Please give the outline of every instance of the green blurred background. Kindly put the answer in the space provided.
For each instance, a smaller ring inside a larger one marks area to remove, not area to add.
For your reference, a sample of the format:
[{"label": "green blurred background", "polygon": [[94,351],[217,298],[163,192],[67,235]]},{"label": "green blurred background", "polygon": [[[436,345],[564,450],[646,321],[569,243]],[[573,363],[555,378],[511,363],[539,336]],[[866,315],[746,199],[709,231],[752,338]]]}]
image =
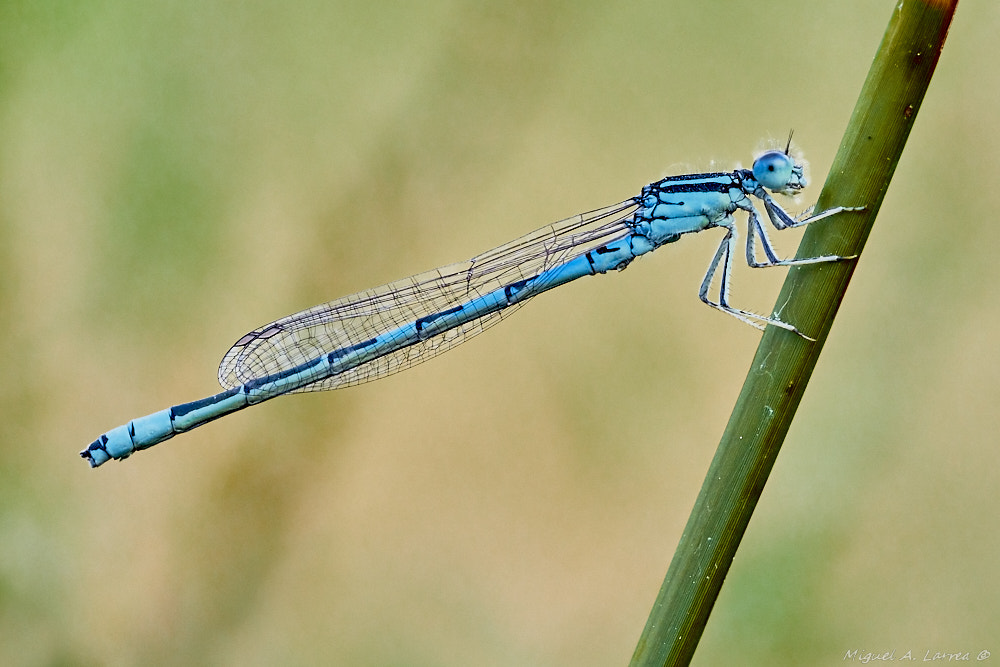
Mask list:
[{"label": "green blurred background", "polygon": [[[0,5],[0,448],[0,662],[6,665],[106,664],[623,665],[631,655],[759,339],[755,331],[700,304],[695,293],[719,235],[690,237],[614,276],[585,280],[547,295],[477,340],[414,370],[360,388],[281,399],[215,423],[123,462],[90,471],[76,453],[102,432],[137,416],[214,393],[217,361],[242,333],[296,310],[478,253],[549,222],[624,199],[667,173],[748,165],[762,140],[783,140],[790,128],[822,181],[892,10],[894,2],[671,2],[374,3],[108,2],[7,1]],[[697,665],[841,664],[848,650],[972,651],[1000,649],[1000,521],[997,517],[1000,305],[994,235],[1000,199],[999,3],[967,1],[960,7],[938,69],[831,337],[696,655]],[[785,272],[740,270],[733,302],[768,310]],[[772,235],[785,255],[794,252],[798,234]],[[800,211],[819,194],[815,185],[790,210]]]}]

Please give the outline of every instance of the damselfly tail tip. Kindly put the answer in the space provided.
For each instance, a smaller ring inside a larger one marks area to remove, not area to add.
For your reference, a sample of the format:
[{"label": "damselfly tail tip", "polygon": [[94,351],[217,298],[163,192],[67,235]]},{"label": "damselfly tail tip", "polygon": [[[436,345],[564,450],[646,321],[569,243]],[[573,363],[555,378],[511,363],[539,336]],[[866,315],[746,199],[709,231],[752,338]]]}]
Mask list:
[{"label": "damselfly tail tip", "polygon": [[86,449],[79,452],[80,456],[88,462],[91,468],[96,468],[111,458],[108,454],[100,440],[97,440]]}]

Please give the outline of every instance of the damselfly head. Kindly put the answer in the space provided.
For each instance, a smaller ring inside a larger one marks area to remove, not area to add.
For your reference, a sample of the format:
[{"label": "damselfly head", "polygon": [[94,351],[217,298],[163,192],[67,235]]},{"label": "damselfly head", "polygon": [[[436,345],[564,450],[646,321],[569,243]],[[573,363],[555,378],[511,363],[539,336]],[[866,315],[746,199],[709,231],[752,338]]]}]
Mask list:
[{"label": "damselfly head", "polygon": [[770,150],[759,156],[753,164],[752,171],[755,179],[764,187],[773,192],[793,196],[808,184],[803,173],[803,165],[795,162],[794,158],[788,154],[788,147],[784,151],[779,149]]}]

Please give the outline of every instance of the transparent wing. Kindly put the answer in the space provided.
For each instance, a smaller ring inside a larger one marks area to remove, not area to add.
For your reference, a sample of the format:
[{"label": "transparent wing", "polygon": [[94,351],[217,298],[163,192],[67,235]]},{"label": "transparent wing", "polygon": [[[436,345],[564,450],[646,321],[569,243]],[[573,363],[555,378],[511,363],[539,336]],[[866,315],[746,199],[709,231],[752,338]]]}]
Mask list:
[{"label": "transparent wing", "polygon": [[[219,381],[224,388],[234,388],[250,380],[284,371],[340,348],[360,343],[413,321],[444,310],[539,273],[631,232],[629,222],[638,200],[633,199],[563,220],[461,263],[439,268],[304,310],[257,329],[243,336],[225,355],[219,367]],[[517,304],[299,389],[298,392],[326,390],[367,382],[403,370],[456,346],[489,327],[517,308]]]}]

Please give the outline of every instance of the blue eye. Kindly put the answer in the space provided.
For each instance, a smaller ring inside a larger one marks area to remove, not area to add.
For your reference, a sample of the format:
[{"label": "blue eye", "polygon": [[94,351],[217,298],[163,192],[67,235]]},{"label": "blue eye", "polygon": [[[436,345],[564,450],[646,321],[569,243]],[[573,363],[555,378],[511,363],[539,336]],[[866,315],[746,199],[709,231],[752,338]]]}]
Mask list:
[{"label": "blue eye", "polygon": [[761,185],[770,190],[780,192],[792,187],[798,186],[799,178],[794,176],[795,166],[793,159],[781,150],[772,150],[763,154],[754,162],[752,170],[754,177]]}]

